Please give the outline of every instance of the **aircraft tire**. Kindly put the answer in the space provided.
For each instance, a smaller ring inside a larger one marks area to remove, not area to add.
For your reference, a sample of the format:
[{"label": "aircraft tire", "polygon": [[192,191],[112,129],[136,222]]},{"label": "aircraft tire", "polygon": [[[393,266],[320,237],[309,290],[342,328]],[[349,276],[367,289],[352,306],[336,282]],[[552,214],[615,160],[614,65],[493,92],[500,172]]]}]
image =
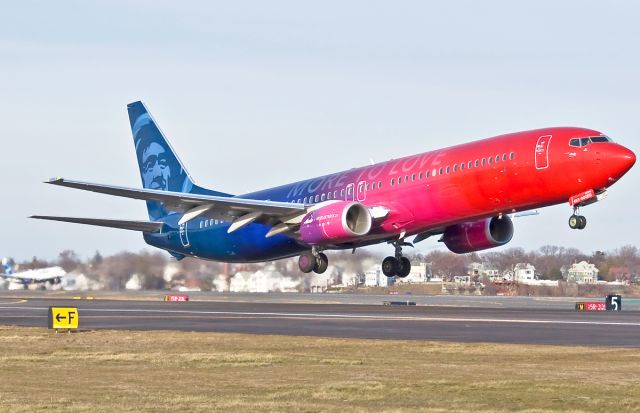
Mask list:
[{"label": "aircraft tire", "polygon": [[309,273],[315,269],[316,263],[315,257],[309,252],[308,253],[304,253],[299,256],[298,265],[299,265],[299,269],[304,273]]},{"label": "aircraft tire", "polygon": [[581,230],[585,228],[587,223],[587,221],[586,217],[582,216],[578,216],[579,223],[577,228]]},{"label": "aircraft tire", "polygon": [[394,257],[389,256],[384,259],[382,263],[382,270],[384,275],[388,277],[393,277],[397,275],[398,271],[400,268],[400,264],[398,260]]},{"label": "aircraft tire", "polygon": [[411,270],[411,264],[409,259],[405,257],[401,257],[399,260],[399,265],[400,267],[398,271],[397,276],[401,278],[404,278],[409,275],[409,274]]},{"label": "aircraft tire", "polygon": [[318,274],[322,274],[323,273],[327,270],[328,266],[328,257],[323,253],[318,253],[318,254],[315,258],[315,265],[313,271]]},{"label": "aircraft tire", "polygon": [[571,215],[568,222],[571,229],[576,229],[579,227],[580,221],[579,216],[574,214],[575,215]]}]

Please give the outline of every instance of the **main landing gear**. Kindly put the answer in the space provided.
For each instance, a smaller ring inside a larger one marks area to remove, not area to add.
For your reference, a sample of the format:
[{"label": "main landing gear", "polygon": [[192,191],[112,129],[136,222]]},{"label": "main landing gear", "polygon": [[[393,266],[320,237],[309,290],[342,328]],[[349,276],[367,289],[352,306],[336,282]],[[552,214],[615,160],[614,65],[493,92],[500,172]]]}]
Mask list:
[{"label": "main landing gear", "polygon": [[568,222],[571,229],[578,229],[582,230],[586,227],[587,221],[586,217],[579,215],[579,211],[578,207],[574,207],[574,214],[570,217]]},{"label": "main landing gear", "polygon": [[395,250],[395,256],[391,257],[391,256],[385,258],[382,263],[382,271],[385,276],[390,277],[396,276],[403,278],[409,275],[411,268],[411,263],[406,257],[402,256],[402,246],[412,246],[412,244],[405,242],[401,239],[389,243],[394,244]]},{"label": "main landing gear", "polygon": [[314,246],[310,252],[306,252],[300,255],[298,263],[300,270],[304,273],[309,273],[313,271],[318,274],[322,274],[327,270],[328,266],[328,258],[323,252],[318,251]]}]

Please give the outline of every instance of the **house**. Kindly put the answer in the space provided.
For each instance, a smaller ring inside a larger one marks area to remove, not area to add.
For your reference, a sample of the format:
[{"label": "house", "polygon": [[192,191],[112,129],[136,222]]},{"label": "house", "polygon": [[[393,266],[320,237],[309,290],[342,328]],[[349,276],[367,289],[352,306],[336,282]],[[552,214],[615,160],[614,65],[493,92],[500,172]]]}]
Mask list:
[{"label": "house", "polygon": [[575,282],[581,284],[592,284],[597,282],[599,270],[595,266],[594,264],[591,264],[585,261],[578,262],[580,263],[575,263],[565,271],[567,276],[565,277],[568,282]]},{"label": "house", "polygon": [[531,281],[535,280],[535,268],[532,264],[526,263],[519,263],[515,265],[513,273],[515,281],[521,283],[527,283]]},{"label": "house", "polygon": [[61,288],[66,291],[73,290],[81,291],[92,290],[98,290],[102,288],[101,284],[91,279],[90,279],[85,275],[77,271],[73,271],[68,273],[61,281]]},{"label": "house", "polygon": [[385,287],[393,285],[394,279],[393,277],[388,277],[383,274],[381,264],[376,264],[369,269],[365,273],[365,286],[370,287],[376,287],[381,286]]},{"label": "house", "polygon": [[407,277],[397,279],[397,283],[422,284],[428,282],[431,274],[430,267],[430,263],[416,262],[411,262],[411,270]]},{"label": "house", "polygon": [[503,278],[498,269],[493,265],[489,263],[483,262],[474,262],[469,265],[467,273],[472,279],[477,280],[481,280],[486,277],[493,282],[498,281],[502,281]]}]

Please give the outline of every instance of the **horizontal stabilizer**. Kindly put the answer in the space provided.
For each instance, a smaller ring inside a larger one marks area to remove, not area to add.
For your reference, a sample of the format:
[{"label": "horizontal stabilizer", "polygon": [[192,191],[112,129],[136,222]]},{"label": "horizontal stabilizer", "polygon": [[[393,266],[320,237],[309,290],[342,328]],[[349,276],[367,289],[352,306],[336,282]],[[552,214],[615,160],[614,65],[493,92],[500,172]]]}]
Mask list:
[{"label": "horizontal stabilizer", "polygon": [[66,222],[83,224],[106,227],[124,229],[145,232],[159,232],[163,225],[164,224],[160,222],[138,221],[122,220],[102,219],[84,218],[68,217],[48,216],[34,215],[29,218],[48,220]]}]

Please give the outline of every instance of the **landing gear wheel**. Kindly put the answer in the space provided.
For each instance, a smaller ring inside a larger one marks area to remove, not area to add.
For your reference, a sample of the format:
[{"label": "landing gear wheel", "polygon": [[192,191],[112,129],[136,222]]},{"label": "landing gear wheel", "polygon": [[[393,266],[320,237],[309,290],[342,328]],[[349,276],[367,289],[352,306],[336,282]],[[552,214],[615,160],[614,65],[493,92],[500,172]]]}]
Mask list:
[{"label": "landing gear wheel", "polygon": [[569,224],[570,228],[575,229],[580,229],[580,230],[585,228],[587,223],[586,217],[574,214],[569,219]]},{"label": "landing gear wheel", "polygon": [[585,228],[586,227],[587,221],[586,217],[582,216],[578,216],[578,222],[579,220],[578,226],[577,228],[581,230]]},{"label": "landing gear wheel", "polygon": [[571,229],[576,229],[579,227],[580,221],[580,216],[573,214],[575,215],[571,215],[568,222]]},{"label": "landing gear wheel", "polygon": [[389,256],[384,259],[382,263],[382,271],[384,275],[388,277],[392,277],[396,275],[398,272],[400,268],[400,264],[398,260],[394,257]]},{"label": "landing gear wheel", "polygon": [[315,265],[313,269],[314,272],[318,274],[322,274],[323,273],[327,270],[328,266],[328,257],[323,253],[318,253],[316,257],[315,258]]},{"label": "landing gear wheel", "polygon": [[399,261],[400,268],[397,273],[397,277],[404,278],[409,275],[409,274],[411,270],[411,264],[409,259],[405,257],[401,257],[398,261]]},{"label": "landing gear wheel", "polygon": [[302,253],[299,258],[298,263],[300,270],[304,273],[309,273],[314,270],[314,269],[316,265],[316,260],[312,253],[308,253]]}]

